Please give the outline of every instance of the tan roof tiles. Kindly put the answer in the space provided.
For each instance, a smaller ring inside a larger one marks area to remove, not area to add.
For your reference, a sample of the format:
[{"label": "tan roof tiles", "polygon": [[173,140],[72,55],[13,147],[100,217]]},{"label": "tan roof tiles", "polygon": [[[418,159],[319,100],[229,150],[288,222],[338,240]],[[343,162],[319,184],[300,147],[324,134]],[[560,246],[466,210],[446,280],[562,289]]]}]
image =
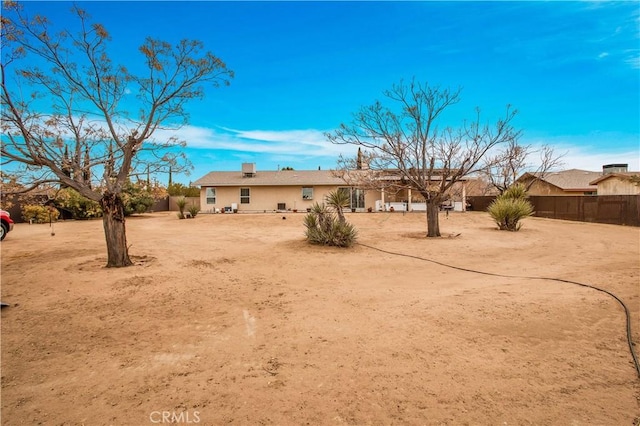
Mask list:
[{"label": "tan roof tiles", "polygon": [[[596,172],[577,169],[570,169],[564,171],[554,172],[545,174],[541,179],[541,180],[567,191],[594,191],[598,188],[590,183],[602,176],[602,172]],[[517,180],[519,181],[531,176],[540,177],[541,173],[526,173]]]},{"label": "tan roof tiles", "polygon": [[244,177],[242,171],[211,172],[191,184],[194,186],[272,186],[337,185],[345,185],[345,180],[335,176],[331,170],[294,170],[262,171],[258,170],[254,176],[250,177]]}]

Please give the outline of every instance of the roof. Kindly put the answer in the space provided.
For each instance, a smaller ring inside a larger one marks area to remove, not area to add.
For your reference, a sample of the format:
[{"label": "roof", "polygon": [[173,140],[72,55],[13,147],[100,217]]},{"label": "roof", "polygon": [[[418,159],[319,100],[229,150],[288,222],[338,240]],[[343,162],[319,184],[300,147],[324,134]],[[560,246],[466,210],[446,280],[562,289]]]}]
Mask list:
[{"label": "roof", "polygon": [[602,172],[596,172],[577,169],[570,169],[563,171],[543,174],[538,172],[529,172],[522,175],[517,181],[525,180],[528,177],[534,177],[566,191],[596,191],[597,187],[591,182],[603,176]]},{"label": "roof", "polygon": [[610,173],[603,175],[589,183],[592,185],[596,185],[601,182],[605,180],[613,177],[618,178],[624,180],[631,180],[632,177],[640,177],[640,172],[618,172],[614,173]]},{"label": "roof", "polygon": [[241,171],[210,172],[201,178],[192,183],[192,186],[279,186],[346,185],[345,181],[341,178],[334,176],[333,172],[329,170],[306,170],[302,171],[290,170],[280,170],[278,171],[257,171],[253,177],[244,177]]},{"label": "roof", "polygon": [[[244,177],[242,171],[211,172],[191,184],[193,186],[207,187],[216,186],[296,186],[329,185],[348,185],[346,180],[336,175],[335,171],[327,170],[280,170],[278,171],[258,171],[251,177]],[[399,181],[403,179],[399,174],[387,174],[376,177],[377,180],[392,181]],[[442,179],[440,175],[431,176],[431,180],[438,181]],[[464,181],[469,180],[466,176],[458,180]],[[353,170],[357,173],[362,172],[361,170]]]}]

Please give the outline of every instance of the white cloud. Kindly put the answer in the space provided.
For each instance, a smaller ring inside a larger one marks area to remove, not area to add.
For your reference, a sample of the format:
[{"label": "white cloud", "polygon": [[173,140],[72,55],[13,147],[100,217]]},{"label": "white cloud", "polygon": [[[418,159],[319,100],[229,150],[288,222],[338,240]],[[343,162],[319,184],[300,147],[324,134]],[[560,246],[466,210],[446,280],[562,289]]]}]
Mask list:
[{"label": "white cloud", "polygon": [[[333,144],[326,139],[323,131],[315,129],[297,130],[243,130],[219,127],[214,129],[194,126],[186,126],[177,131],[164,130],[154,135],[160,140],[174,135],[187,142],[187,147],[201,151],[198,157],[210,156],[220,161],[258,161],[262,163],[297,165],[302,168],[317,164],[335,161],[340,154],[351,156],[355,155],[356,147],[349,145],[341,145]],[[634,143],[637,139],[635,135],[628,135],[595,133],[587,136],[559,136],[526,138],[520,142],[526,145],[531,145],[534,150],[544,145],[551,145],[557,155],[562,155],[562,169],[574,168],[595,171],[601,170],[604,164],[625,163],[629,165],[629,170],[640,170],[640,149],[634,150]],[[537,160],[533,154],[530,160],[534,164]],[[232,151],[220,155],[215,151]]]},{"label": "white cloud", "polygon": [[640,163],[638,151],[599,153],[587,151],[579,147],[569,147],[563,160],[565,164],[565,169],[573,168],[594,171],[601,171],[603,165],[610,164],[628,164],[629,171],[640,171]]},{"label": "white cloud", "polygon": [[[563,169],[579,169],[593,171],[601,171],[604,164],[628,164],[630,171],[640,171],[640,148],[635,135],[602,134],[596,133],[588,136],[565,136],[538,138],[522,141],[523,144],[530,144],[536,146],[546,144],[552,146],[556,154],[562,154]],[[634,144],[639,147],[634,149]]]},{"label": "white cloud", "polygon": [[314,129],[298,130],[240,130],[221,127],[214,129],[188,125],[178,130],[164,130],[156,132],[155,137],[160,140],[175,136],[187,143],[187,147],[197,149],[220,150],[228,150],[258,154],[285,155],[289,156],[299,155],[307,157],[328,156],[333,156],[337,157],[340,153],[352,151],[352,149],[329,142],[325,136],[323,131]]},{"label": "white cloud", "polygon": [[187,143],[187,146],[195,148],[208,148],[215,139],[215,134],[211,129],[187,125],[176,130],[168,129],[159,129],[154,134],[154,139],[161,141],[170,139],[170,138],[175,137]]},{"label": "white cloud", "polygon": [[629,56],[623,61],[634,69],[640,69],[640,56]]}]

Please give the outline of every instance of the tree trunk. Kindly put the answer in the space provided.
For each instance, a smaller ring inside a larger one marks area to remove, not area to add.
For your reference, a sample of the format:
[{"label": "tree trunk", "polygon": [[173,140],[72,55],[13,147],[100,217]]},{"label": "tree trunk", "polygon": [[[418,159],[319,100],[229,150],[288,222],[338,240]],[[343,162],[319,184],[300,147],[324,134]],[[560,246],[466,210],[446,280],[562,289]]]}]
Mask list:
[{"label": "tree trunk", "polygon": [[336,205],[336,210],[339,222],[343,225],[346,221],[343,211],[343,207],[338,205],[337,207]]},{"label": "tree trunk", "polygon": [[103,224],[107,246],[108,256],[107,267],[122,267],[129,266],[133,264],[129,257],[126,236],[124,208],[123,202],[119,195],[109,193],[105,193],[100,201],[103,212]]},{"label": "tree trunk", "polygon": [[441,236],[439,228],[439,203],[437,199],[428,199],[427,202],[427,237],[439,237]]}]

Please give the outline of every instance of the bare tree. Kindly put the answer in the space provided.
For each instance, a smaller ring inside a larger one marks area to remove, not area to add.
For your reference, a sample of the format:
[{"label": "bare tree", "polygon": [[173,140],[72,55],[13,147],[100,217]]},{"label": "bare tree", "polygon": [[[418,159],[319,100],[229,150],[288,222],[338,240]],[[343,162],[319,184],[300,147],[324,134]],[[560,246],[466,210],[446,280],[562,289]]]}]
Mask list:
[{"label": "bare tree", "polygon": [[[525,189],[528,190],[535,181],[543,178],[551,171],[558,167],[562,166],[562,160],[563,154],[557,155],[552,147],[548,145],[544,145],[536,149],[533,145],[520,145],[516,139],[510,142],[494,156],[488,156],[485,160],[485,165],[481,173],[496,190],[501,194],[514,184],[518,177],[525,172],[531,172],[536,177],[528,182]],[[538,159],[534,164],[530,163],[531,158],[537,155]]]},{"label": "bare tree", "polygon": [[37,15],[31,19],[25,13],[22,5],[15,2],[4,2],[2,20],[2,52],[1,75],[2,139],[1,152],[3,165],[15,163],[29,176],[29,187],[35,187],[47,183],[60,183],[76,190],[85,197],[100,203],[103,213],[103,222],[108,254],[107,267],[131,266],[126,239],[125,221],[121,196],[125,184],[135,173],[152,173],[172,167],[175,172],[182,155],[178,148],[185,143],[171,137],[161,141],[155,136],[163,129],[177,129],[187,122],[185,103],[203,97],[203,83],[216,87],[228,83],[233,74],[220,59],[209,52],[204,52],[201,42],[184,40],[175,46],[149,37],[140,47],[142,74],[132,73],[125,66],[113,64],[107,48],[110,37],[103,25],[92,23],[88,13],[75,6],[71,11],[78,19],[78,32],[64,30],[56,33],[46,17]]},{"label": "bare tree", "polygon": [[[378,101],[372,105],[363,107],[354,115],[351,124],[341,124],[339,128],[326,136],[334,143],[356,145],[364,149],[368,168],[363,171],[354,170],[345,172],[348,178],[357,178],[368,181],[370,187],[380,186],[383,181],[388,185],[401,185],[415,190],[423,196],[427,204],[427,237],[440,237],[438,212],[440,204],[450,188],[466,176],[479,170],[483,158],[491,149],[516,139],[519,133],[510,125],[516,111],[507,106],[505,118],[500,119],[492,126],[481,123],[480,111],[476,109],[476,117],[457,128],[438,126],[441,115],[447,108],[459,102],[461,90],[444,89],[417,82],[413,79],[410,83],[401,82],[385,92],[389,107]],[[398,177],[395,184],[391,184],[391,175]]]}]

